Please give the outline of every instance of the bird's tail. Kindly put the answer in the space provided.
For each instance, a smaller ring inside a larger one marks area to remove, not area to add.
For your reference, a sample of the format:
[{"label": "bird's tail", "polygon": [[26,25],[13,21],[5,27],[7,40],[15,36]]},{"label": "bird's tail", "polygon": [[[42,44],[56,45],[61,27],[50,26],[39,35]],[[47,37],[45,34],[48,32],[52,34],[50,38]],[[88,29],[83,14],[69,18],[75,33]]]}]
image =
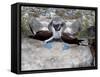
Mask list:
[{"label": "bird's tail", "polygon": [[83,42],[81,41],[85,41],[83,40],[78,40],[79,44],[83,46],[89,46],[81,43]]},{"label": "bird's tail", "polygon": [[81,42],[85,40],[79,40],[77,41],[81,43]]}]

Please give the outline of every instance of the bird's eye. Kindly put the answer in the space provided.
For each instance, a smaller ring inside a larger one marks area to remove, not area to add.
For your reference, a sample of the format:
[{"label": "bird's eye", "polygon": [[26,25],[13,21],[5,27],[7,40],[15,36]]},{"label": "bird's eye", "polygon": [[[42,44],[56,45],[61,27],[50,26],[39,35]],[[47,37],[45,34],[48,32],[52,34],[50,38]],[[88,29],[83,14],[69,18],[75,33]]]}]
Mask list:
[{"label": "bird's eye", "polygon": [[64,23],[62,23],[61,26],[64,26]]}]

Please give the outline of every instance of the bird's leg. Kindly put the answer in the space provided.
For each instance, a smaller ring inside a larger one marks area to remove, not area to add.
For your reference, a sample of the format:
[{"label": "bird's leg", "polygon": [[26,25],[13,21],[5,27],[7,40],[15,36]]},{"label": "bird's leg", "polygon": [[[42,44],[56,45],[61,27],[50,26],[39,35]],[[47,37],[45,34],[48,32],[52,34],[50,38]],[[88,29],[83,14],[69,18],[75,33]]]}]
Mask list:
[{"label": "bird's leg", "polygon": [[54,37],[52,35],[52,37],[44,41],[44,43],[48,43],[49,41],[53,40]]},{"label": "bird's leg", "polygon": [[52,30],[53,36],[52,36],[48,39],[43,42],[46,43],[54,39],[55,37],[55,30],[52,26]]}]

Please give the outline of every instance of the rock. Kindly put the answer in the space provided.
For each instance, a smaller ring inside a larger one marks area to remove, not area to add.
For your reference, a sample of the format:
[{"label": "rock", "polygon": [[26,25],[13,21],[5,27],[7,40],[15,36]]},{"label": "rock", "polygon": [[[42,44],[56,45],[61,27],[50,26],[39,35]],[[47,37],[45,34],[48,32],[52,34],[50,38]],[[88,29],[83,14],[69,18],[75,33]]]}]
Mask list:
[{"label": "rock", "polygon": [[51,49],[45,48],[43,46],[43,42],[38,40],[26,38],[22,38],[21,59],[21,65],[22,63],[21,67],[22,69],[20,70],[24,71],[31,70],[36,70],[51,69],[67,68],[71,68],[86,67],[91,66],[92,60],[93,58],[89,47],[87,46],[75,46],[65,50],[63,50],[63,43],[61,42],[53,42],[53,47]]}]

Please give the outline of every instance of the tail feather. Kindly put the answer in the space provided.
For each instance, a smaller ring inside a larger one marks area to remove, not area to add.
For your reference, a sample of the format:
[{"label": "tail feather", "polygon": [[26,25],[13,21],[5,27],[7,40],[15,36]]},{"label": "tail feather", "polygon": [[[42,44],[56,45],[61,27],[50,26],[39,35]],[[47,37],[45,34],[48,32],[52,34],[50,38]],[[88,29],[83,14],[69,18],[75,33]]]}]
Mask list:
[{"label": "tail feather", "polygon": [[78,40],[78,42],[81,42],[85,40],[83,40]]}]

